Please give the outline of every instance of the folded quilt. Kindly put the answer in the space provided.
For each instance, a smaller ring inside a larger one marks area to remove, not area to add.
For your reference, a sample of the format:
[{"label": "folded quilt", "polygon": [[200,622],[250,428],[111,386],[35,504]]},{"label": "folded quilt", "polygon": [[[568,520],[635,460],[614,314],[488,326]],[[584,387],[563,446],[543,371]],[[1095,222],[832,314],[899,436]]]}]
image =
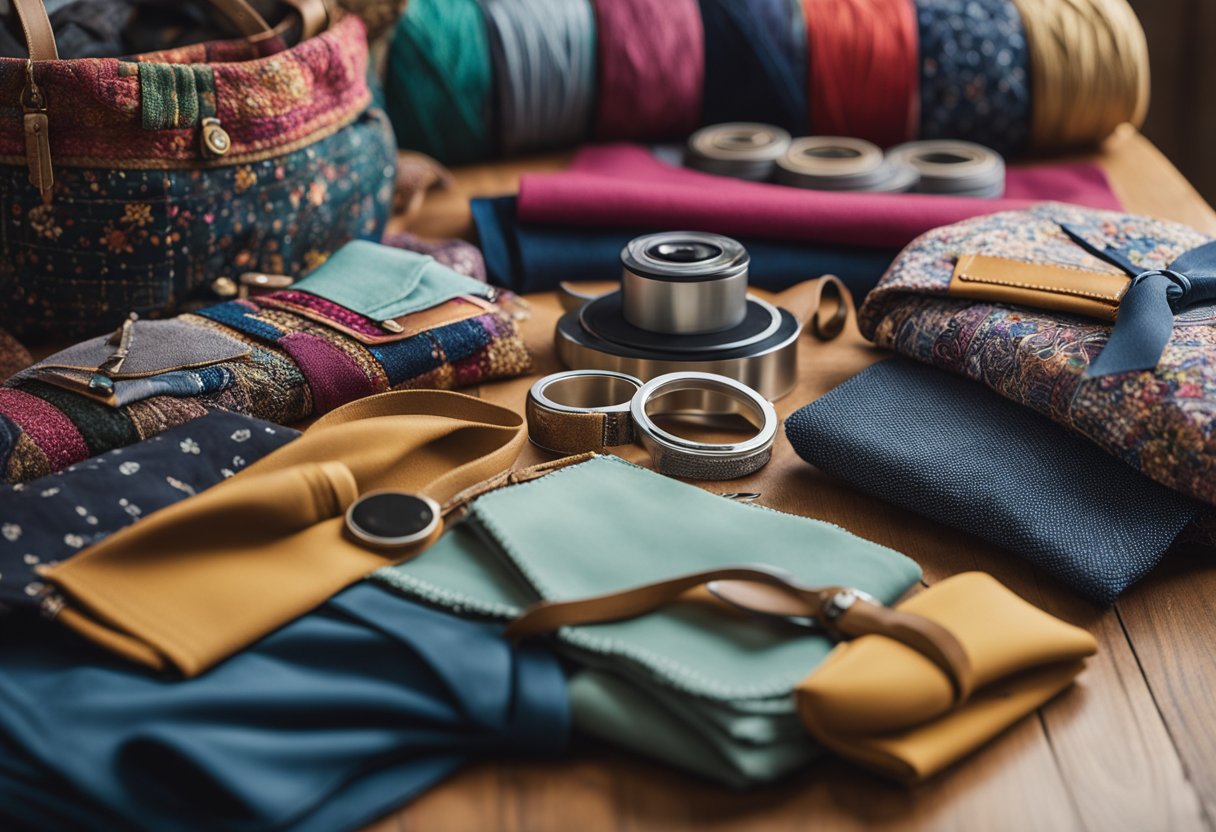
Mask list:
[{"label": "folded quilt", "polygon": [[285,425],[322,414],[350,401],[390,390],[411,388],[450,389],[523,373],[530,367],[530,357],[510,315],[497,303],[501,292],[453,271],[427,256],[367,243],[351,243],[291,289],[209,307],[166,321],[136,321],[131,328],[130,353],[118,367],[101,371],[121,339],[104,336],[52,356],[0,386],[0,479],[15,483],[48,475],[89,457],[145,439],[201,416],[210,408],[220,408]]},{"label": "folded quilt", "polygon": [[976,254],[1012,262],[1011,273],[1016,276],[1022,263],[1029,277],[1044,265],[1077,275],[1065,288],[1074,293],[1113,278],[1131,284],[1122,271],[1075,242],[1077,237],[1121,251],[1137,269],[1164,269],[1183,253],[1208,242],[1210,238],[1186,226],[1154,219],[1046,202],[1031,209],[981,217],[928,232],[905,249],[858,312],[861,333],[881,346],[983,383],[1004,396],[1037,411],[1085,437],[1157,482],[1210,504],[1216,504],[1216,303],[1180,310],[1156,369],[1087,377],[1086,372],[1108,342],[1112,327],[1108,319],[957,296],[950,289],[960,257]]}]

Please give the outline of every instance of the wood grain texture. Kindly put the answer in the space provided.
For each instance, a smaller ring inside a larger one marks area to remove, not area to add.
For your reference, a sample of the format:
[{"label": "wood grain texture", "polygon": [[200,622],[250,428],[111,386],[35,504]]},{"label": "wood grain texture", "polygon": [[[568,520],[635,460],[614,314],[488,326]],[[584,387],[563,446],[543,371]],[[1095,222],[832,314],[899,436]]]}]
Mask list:
[{"label": "wood grain texture", "polygon": [[[834,522],[860,535],[904,552],[922,564],[928,583],[968,569],[988,570],[1030,601],[1095,633],[1102,647],[1076,685],[977,754],[928,783],[912,789],[890,784],[843,763],[826,760],[774,787],[738,794],[601,746],[578,743],[570,759],[559,763],[486,763],[467,770],[373,828],[377,831],[472,829],[612,831],[637,830],[1005,830],[1089,830],[1093,832],[1211,829],[1216,805],[1216,566],[1178,555],[1113,608],[1104,609],[1082,599],[996,546],[855,492],[801,462],[781,436],[771,465],[749,478],[732,482],[729,490],[758,490],[767,506]],[[1129,126],[1110,139],[1098,157],[1128,210],[1181,221],[1216,234],[1216,215],[1156,148]],[[782,417],[884,356],[852,330],[828,345],[805,337],[801,345],[798,389],[777,405]],[[415,232],[441,236],[469,235],[468,196],[512,192],[527,165],[498,165],[459,171],[453,189],[428,203]],[[537,296],[524,334],[537,359],[536,375],[559,370],[551,348],[553,323],[560,312],[553,296]],[[483,386],[482,397],[519,409],[534,376]],[[779,299],[796,310],[806,300],[796,288]],[[565,156],[539,160],[545,170],[561,166]],[[522,464],[545,458],[529,447]],[[641,449],[630,449],[626,456],[644,463]]]}]

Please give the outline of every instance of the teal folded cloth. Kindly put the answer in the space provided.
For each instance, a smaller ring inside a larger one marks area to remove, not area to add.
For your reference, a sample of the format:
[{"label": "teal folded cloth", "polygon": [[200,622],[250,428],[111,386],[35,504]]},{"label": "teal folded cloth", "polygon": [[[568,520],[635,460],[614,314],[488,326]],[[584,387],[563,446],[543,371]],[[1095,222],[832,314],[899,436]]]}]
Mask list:
[{"label": "teal folded cloth", "polygon": [[[494,491],[473,502],[467,516],[417,559],[376,572],[373,577],[417,598],[464,614],[509,619],[537,600],[562,600],[608,593],[703,569],[759,562],[784,570],[805,584],[855,586],[889,604],[920,578],[918,566],[900,554],[825,523],[730,500],[611,457],[597,457],[530,482]],[[792,699],[793,687],[827,656],[833,642],[818,632],[725,613],[709,604],[679,603],[631,620],[564,628],[556,635],[559,648],[577,667],[570,689],[576,727],[637,751],[737,787],[770,781],[811,760],[819,752],[798,726]]]},{"label": "teal folded cloth", "polygon": [[483,283],[458,273],[427,255],[364,241],[352,241],[338,250],[321,266],[293,285],[293,289],[321,297],[364,316],[377,320],[388,320],[430,308],[463,295],[487,296],[491,290]]}]

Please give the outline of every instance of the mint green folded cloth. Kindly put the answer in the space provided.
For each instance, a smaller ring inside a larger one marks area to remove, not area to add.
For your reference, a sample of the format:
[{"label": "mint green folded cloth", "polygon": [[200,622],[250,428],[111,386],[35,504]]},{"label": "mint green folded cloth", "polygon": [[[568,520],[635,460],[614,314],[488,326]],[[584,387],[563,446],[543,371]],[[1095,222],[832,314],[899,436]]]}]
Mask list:
[{"label": "mint green folded cloth", "polygon": [[[374,577],[410,595],[462,614],[510,619],[535,600],[562,600],[606,593],[713,567],[759,563],[785,570],[803,584],[855,586],[890,604],[921,577],[917,565],[904,556],[826,523],[734,501],[607,456],[561,469],[540,479],[492,492],[473,502],[467,516],[417,559],[378,571]],[[706,604],[680,603],[631,620],[564,628],[556,636],[562,652],[579,666],[571,685],[575,724],[583,730],[732,785],[742,786],[779,777],[814,756],[815,748],[797,725],[792,690],[829,653],[832,640],[811,630],[727,613]]]}]

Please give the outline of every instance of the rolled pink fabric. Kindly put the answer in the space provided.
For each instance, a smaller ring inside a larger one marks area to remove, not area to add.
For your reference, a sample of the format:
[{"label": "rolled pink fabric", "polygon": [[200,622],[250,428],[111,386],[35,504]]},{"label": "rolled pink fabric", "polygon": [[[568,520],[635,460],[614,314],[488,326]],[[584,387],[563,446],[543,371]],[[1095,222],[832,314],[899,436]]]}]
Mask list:
[{"label": "rolled pink fabric", "polygon": [[697,0],[596,0],[599,88],[595,133],[599,139],[660,139],[682,137],[696,129],[700,121],[705,64],[702,22]]},{"label": "rolled pink fabric", "polygon": [[568,172],[524,175],[519,189],[518,216],[522,223],[594,228],[613,227],[695,230],[775,240],[893,248],[903,246],[929,230],[975,216],[1025,208],[1038,201],[1052,200],[1111,210],[1121,207],[1100,167],[1090,164],[1058,164],[1008,169],[1005,198],[985,199],[931,195],[824,192],[730,179],[667,165],[639,145],[618,144],[586,148],[577,154]]}]

